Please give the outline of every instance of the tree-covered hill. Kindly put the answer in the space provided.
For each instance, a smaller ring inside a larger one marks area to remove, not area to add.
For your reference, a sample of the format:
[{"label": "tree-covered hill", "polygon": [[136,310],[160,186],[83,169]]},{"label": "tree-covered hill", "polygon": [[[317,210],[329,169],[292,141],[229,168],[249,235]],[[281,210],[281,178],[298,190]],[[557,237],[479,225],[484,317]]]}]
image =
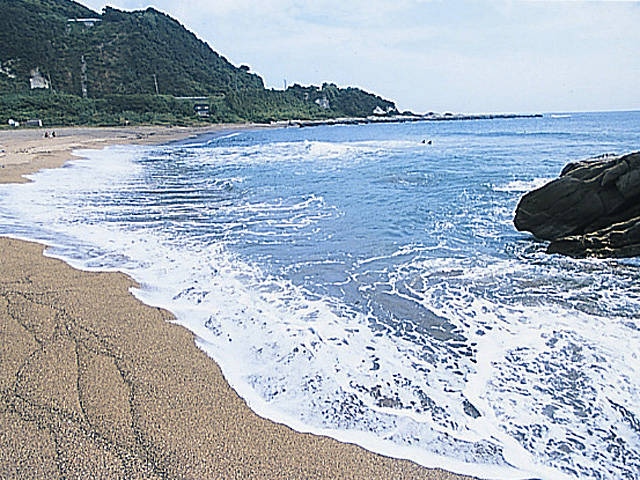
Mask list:
[{"label": "tree-covered hill", "polygon": [[[163,122],[192,123],[196,121],[265,121],[297,118],[310,119],[350,116],[359,117],[396,111],[394,103],[355,88],[342,89],[328,83],[321,87],[291,87],[285,91],[265,90],[263,80],[246,66],[236,67],[172,18],[152,8],[143,11],[125,12],[109,7],[97,13],[71,0],[0,0],[0,122],[4,123],[6,117],[38,116],[46,121],[59,124],[112,124],[126,121],[134,123]],[[194,101],[182,97],[199,97],[198,102],[207,106],[209,115],[194,116]]]},{"label": "tree-covered hill", "polygon": [[[82,95],[82,76],[86,78],[87,96],[95,98],[114,93],[129,94],[159,93],[181,96],[205,95],[231,87],[246,88],[263,88],[262,79],[232,65],[170,17],[150,8],[144,11],[123,12],[107,7],[101,15],[70,0],[0,0],[0,60],[5,71],[15,76],[15,92],[28,90],[31,71],[37,68],[46,80],[50,80],[53,88],[59,92]],[[94,23],[76,21],[79,19],[100,19]]]}]

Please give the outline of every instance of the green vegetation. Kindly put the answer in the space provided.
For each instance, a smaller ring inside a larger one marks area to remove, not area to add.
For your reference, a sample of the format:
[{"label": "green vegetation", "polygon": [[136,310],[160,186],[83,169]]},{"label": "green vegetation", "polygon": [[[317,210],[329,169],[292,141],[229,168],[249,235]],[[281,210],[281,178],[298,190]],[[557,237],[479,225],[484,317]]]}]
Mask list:
[{"label": "green vegetation", "polygon": [[98,126],[142,124],[193,125],[199,123],[193,112],[192,103],[165,95],[110,95],[97,99],[84,98],[74,95],[54,93],[40,91],[26,94],[6,94],[0,96],[0,118],[12,119],[22,122],[28,119],[41,119],[46,126],[68,126],[89,125]]},{"label": "green vegetation", "polygon": [[286,91],[307,104],[310,101],[317,104],[326,106],[330,117],[363,117],[373,114],[376,109],[385,113],[398,113],[394,103],[356,88],[339,89],[335,84],[325,84],[320,88],[314,86],[306,87],[295,85]]},{"label": "green vegetation", "polygon": [[[396,112],[394,103],[356,88],[341,89],[331,83],[316,87],[293,86],[284,91],[265,89],[263,80],[246,66],[235,67],[172,18],[151,8],[141,11],[123,12],[107,6],[101,15],[70,0],[0,0],[0,121],[4,124],[9,117],[19,121],[40,117],[46,125],[106,125],[150,123],[187,124],[244,121],[263,122],[292,119],[320,119],[342,117],[364,117],[375,113]],[[193,109],[196,104],[209,106],[209,116],[198,116]],[[32,89],[30,83],[32,78],[49,87]]]}]

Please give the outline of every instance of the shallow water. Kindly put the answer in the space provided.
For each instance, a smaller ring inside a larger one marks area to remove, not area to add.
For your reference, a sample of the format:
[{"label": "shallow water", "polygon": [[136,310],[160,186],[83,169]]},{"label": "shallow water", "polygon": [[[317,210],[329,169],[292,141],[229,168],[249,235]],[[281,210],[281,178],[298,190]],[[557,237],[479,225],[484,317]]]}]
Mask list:
[{"label": "shallow water", "polygon": [[640,112],[624,113],[574,114],[568,117],[279,129],[215,136],[159,147],[118,147],[84,152],[89,158],[34,175],[35,183],[0,187],[0,233],[49,243],[49,253],[83,269],[122,270],[142,283],[135,295],[151,304],[166,307],[199,336],[199,345],[219,362],[228,380],[257,412],[301,430],[323,433],[390,455],[489,478],[640,478],[640,263],[636,260],[577,260],[543,254],[545,246],[512,226],[513,213],[520,195],[556,176],[566,162],[604,153],[637,150]]}]

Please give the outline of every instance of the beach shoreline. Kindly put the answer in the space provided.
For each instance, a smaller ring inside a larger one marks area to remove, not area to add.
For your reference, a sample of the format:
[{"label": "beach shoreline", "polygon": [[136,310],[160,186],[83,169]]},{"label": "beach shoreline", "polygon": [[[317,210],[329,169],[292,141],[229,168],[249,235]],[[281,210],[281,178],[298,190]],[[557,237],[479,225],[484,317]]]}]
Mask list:
[{"label": "beach shoreline", "polygon": [[[175,324],[169,312],[143,304],[129,292],[136,284],[124,274],[80,272],[58,260],[45,257],[40,244],[0,237],[0,333],[3,343],[1,381],[0,478],[276,478],[396,478],[455,479],[468,478],[440,470],[430,470],[409,461],[385,457],[326,437],[302,433],[257,416],[229,386],[216,363],[196,346],[194,334]],[[0,130],[0,183],[29,181],[23,176],[44,168],[56,168],[71,160],[73,150],[98,149],[117,144],[159,144],[211,133],[255,128],[250,125],[225,125],[208,128],[156,127],[96,128],[57,128],[55,137],[44,137],[44,130]]]},{"label": "beach shoreline", "polygon": [[268,126],[255,124],[222,124],[203,127],[153,126],[109,127],[63,127],[55,129],[32,128],[14,129],[0,129],[0,183],[23,183],[28,181],[24,176],[42,169],[60,167],[73,158],[73,151],[84,149],[99,149],[118,144],[155,145],[193,138],[203,135],[251,129],[268,128]]}]

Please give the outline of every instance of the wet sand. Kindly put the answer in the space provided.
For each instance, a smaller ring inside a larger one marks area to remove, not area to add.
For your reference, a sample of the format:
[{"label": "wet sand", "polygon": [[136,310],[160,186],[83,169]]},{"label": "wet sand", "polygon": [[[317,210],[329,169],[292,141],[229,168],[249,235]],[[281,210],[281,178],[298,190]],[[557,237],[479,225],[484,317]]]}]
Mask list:
[{"label": "wet sand", "polygon": [[[116,479],[467,479],[441,470],[430,470],[408,461],[392,459],[326,437],[303,434],[255,415],[226,383],[217,364],[195,345],[193,333],[172,323],[171,313],[142,304],[129,293],[135,282],[121,274],[80,272],[57,260],[42,256],[44,246],[0,237],[0,479],[108,478]],[[119,129],[57,129],[55,138],[42,138],[42,131],[0,131],[0,182],[24,181],[21,175],[42,168],[55,168],[69,159],[73,148],[97,148],[116,143],[160,143],[197,134],[202,130],[147,127]]]}]

